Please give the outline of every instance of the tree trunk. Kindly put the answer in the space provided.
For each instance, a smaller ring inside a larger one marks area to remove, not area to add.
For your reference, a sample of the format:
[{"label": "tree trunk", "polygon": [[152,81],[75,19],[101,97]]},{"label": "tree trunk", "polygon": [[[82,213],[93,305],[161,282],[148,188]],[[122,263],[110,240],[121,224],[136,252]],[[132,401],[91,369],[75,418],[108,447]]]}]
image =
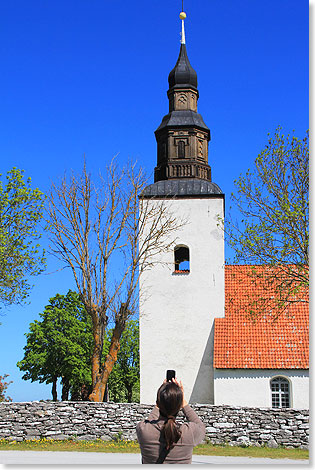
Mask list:
[{"label": "tree trunk", "polygon": [[104,399],[103,397],[103,402],[108,402],[109,400],[109,394],[108,383],[107,383],[105,388]]},{"label": "tree trunk", "polygon": [[[102,378],[100,373],[101,369],[101,365],[102,341],[101,323],[99,320],[96,308],[91,311],[91,316],[93,324],[93,333],[94,345],[92,357],[92,392],[88,398],[92,401],[101,401],[103,400],[94,394],[95,388]],[[91,399],[91,395],[96,398]]]},{"label": "tree trunk", "polygon": [[89,400],[89,396],[92,391],[92,387],[93,386],[84,384],[81,389],[81,400],[83,401],[87,401]]},{"label": "tree trunk", "polygon": [[52,387],[52,393],[53,401],[56,402],[57,400],[57,377],[54,377]]},{"label": "tree trunk", "polygon": [[127,399],[128,403],[131,403],[132,401],[132,386],[126,387],[127,389]]},{"label": "tree trunk", "polygon": [[76,389],[72,388],[71,395],[71,396],[70,400],[73,401],[80,401],[81,399],[80,389],[78,386]]},{"label": "tree trunk", "polygon": [[63,377],[62,380],[62,398],[61,396],[62,401],[68,401],[69,397],[70,384],[68,378]]},{"label": "tree trunk", "polygon": [[125,320],[118,320],[115,325],[108,354],[107,354],[105,362],[102,366],[101,373],[97,374],[97,379],[92,392],[89,397],[89,401],[99,402],[103,401],[106,385],[110,374],[117,359],[117,357],[120,347],[120,338],[125,326]]}]

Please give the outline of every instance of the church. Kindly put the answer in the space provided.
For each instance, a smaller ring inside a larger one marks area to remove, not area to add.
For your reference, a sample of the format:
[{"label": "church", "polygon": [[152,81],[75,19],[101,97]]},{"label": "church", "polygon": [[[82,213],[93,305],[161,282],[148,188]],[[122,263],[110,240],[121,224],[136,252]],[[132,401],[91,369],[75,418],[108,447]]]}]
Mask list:
[{"label": "church", "polygon": [[180,15],[182,23],[182,35],[178,61],[168,77],[169,88],[167,92],[170,109],[155,132],[157,144],[157,164],[154,171],[154,183],[146,187],[141,195],[142,203],[149,205],[159,202],[180,220],[186,220],[176,231],[172,251],[157,253],[152,267],[140,276],[140,402],[147,404],[155,403],[157,390],[164,378],[167,369],[173,369],[183,382],[186,398],[191,403],[208,403],[218,405],[288,408],[309,408],[308,335],[308,303],[297,302],[290,306],[288,313],[275,320],[266,314],[254,322],[249,318],[242,306],[248,285],[248,266],[234,265],[225,265],[224,246],[224,233],[220,223],[224,218],[224,195],[217,182],[213,182],[208,157],[210,131],[199,112],[197,105],[199,96],[196,72],[191,65],[187,55],[184,25],[186,16],[183,11]]}]

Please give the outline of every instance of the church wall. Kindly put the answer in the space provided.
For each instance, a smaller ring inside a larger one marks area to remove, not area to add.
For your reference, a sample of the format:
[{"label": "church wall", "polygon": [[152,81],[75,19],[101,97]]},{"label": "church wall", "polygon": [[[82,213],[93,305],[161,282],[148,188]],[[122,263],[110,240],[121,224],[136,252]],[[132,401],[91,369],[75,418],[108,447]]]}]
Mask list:
[{"label": "church wall", "polygon": [[284,377],[289,380],[290,386],[290,405],[292,408],[303,409],[309,407],[309,374],[308,370],[290,370],[286,369],[282,370],[238,369],[215,369],[214,376],[214,404],[219,405],[246,406],[261,407],[271,407],[271,399],[270,380],[275,377]]},{"label": "church wall", "polygon": [[[140,280],[140,399],[142,403],[154,403],[156,399],[156,391],[163,381],[167,369],[175,369],[178,376],[183,382],[187,399],[193,403],[213,403],[213,322],[215,317],[224,317],[224,242],[223,231],[218,225],[218,216],[223,217],[223,198],[187,198],[160,201],[161,204],[165,204],[169,213],[176,215],[177,220],[187,221],[174,235],[174,245],[185,245],[190,249],[190,273],[174,273],[174,250],[170,249],[167,253],[159,253],[155,258],[155,265],[142,274]],[[156,204],[148,199],[145,203]]]}]

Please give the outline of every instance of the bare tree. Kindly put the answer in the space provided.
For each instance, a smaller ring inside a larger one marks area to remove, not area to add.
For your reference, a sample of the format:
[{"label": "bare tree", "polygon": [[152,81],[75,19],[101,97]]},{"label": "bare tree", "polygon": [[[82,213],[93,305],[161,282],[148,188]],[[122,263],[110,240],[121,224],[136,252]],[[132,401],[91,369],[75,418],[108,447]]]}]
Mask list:
[{"label": "bare tree", "polygon": [[[173,233],[180,225],[175,216],[169,213],[161,200],[154,204],[148,204],[138,199],[147,182],[142,170],[136,170],[135,165],[129,165],[120,170],[113,159],[107,169],[105,179],[100,175],[96,186],[87,170],[85,164],[82,173],[77,176],[72,173],[71,178],[64,177],[59,184],[53,184],[48,198],[47,219],[51,236],[51,250],[63,262],[64,266],[71,268],[79,292],[86,309],[92,320],[94,344],[92,360],[92,392],[88,398],[92,401],[103,401],[107,381],[117,358],[120,345],[120,338],[128,319],[135,311],[138,295],[137,288],[140,274],[152,265],[156,254],[170,248],[174,240]],[[105,331],[110,321],[114,325],[109,351],[104,362],[101,361]]]}]

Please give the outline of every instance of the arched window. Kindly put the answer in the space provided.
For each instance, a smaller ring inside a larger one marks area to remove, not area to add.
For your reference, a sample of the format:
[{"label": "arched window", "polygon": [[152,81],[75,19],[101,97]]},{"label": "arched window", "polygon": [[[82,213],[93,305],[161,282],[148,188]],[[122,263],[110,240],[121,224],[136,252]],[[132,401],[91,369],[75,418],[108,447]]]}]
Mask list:
[{"label": "arched window", "polygon": [[178,143],[178,158],[185,158],[185,142],[182,140],[181,139]]},{"label": "arched window", "polygon": [[186,246],[183,245],[175,247],[174,251],[175,271],[176,272],[190,273],[190,267],[189,248]]},{"label": "arched window", "polygon": [[282,377],[274,377],[270,382],[271,392],[272,404],[272,408],[290,408],[290,383],[286,378]]}]

